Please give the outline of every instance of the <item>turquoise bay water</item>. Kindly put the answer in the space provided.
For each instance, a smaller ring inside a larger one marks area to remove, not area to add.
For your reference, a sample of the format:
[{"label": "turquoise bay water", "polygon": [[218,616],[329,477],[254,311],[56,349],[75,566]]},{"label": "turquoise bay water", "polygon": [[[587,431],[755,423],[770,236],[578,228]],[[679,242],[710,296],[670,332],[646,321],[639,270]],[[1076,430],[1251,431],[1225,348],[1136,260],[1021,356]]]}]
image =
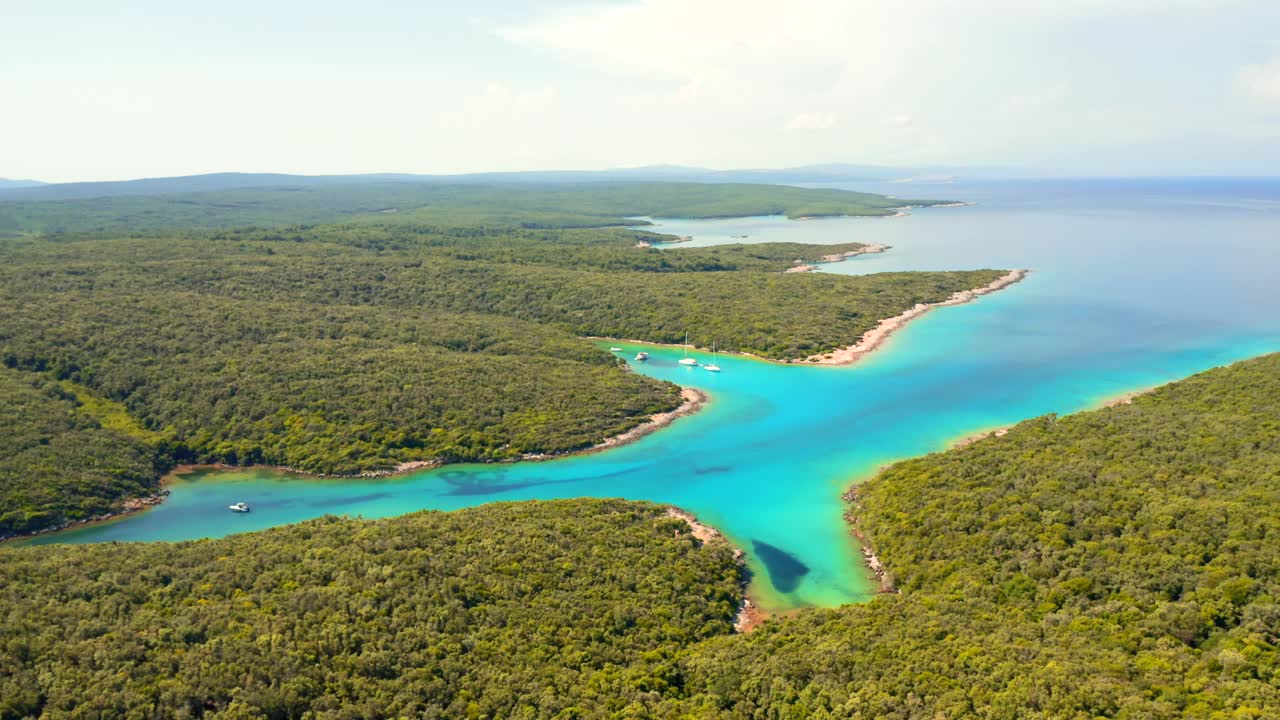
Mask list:
[{"label": "turquoise bay water", "polygon": [[[1215,366],[1280,348],[1280,181],[1175,181],[1169,180],[871,186],[853,188],[906,196],[953,198],[978,202],[974,207],[917,210],[908,218],[792,221],[776,217],[707,221],[661,220],[658,230],[696,238],[690,245],[777,240],[825,243],[860,241],[892,244],[891,251],[825,267],[826,272],[861,273],[906,269],[1031,268],[1028,280],[971,304],[935,310],[894,336],[883,349],[852,367],[791,367],[720,355],[721,374],[678,365],[679,350],[645,347],[654,357],[637,371],[702,389],[713,397],[706,409],[634,444],[601,453],[536,463],[452,466],[390,480],[308,480],[266,470],[200,471],[175,482],[168,503],[130,518],[40,538],[36,543],[190,539],[259,529],[331,513],[380,518],[425,508],[452,509],[496,501],[595,496],[641,499],[680,505],[724,531],[749,554],[755,595],[767,609],[856,602],[872,592],[842,517],[841,491],[889,461],[942,449],[960,436],[1042,414],[1081,410],[1121,392],[1166,382]],[[240,516],[224,508],[243,499],[254,511]],[[628,358],[641,348],[623,344]]]}]

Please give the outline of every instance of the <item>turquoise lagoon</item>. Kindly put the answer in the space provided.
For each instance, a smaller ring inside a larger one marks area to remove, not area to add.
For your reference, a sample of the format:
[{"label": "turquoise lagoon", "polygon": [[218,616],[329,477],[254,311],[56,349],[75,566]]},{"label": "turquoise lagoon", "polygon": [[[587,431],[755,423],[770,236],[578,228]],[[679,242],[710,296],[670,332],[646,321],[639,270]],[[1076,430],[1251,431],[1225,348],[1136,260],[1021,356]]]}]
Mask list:
[{"label": "turquoise lagoon", "polygon": [[[696,238],[690,245],[784,240],[825,243],[856,241],[888,243],[893,250],[824,267],[826,272],[861,273],[908,269],[1031,268],[1028,280],[968,305],[937,309],[896,334],[881,350],[852,367],[785,366],[721,354],[719,374],[679,365],[679,350],[644,347],[653,357],[636,371],[706,391],[713,399],[703,411],[630,445],[604,452],[542,462],[450,466],[390,480],[310,480],[268,470],[202,471],[178,479],[166,504],[128,518],[40,538],[35,542],[172,541],[261,529],[327,514],[384,517],[426,508],[450,510],[490,502],[587,496],[620,497],[676,504],[718,527],[749,554],[753,594],[766,609],[837,605],[866,599],[873,590],[842,518],[841,492],[893,460],[941,450],[958,437],[1039,415],[1085,410],[1118,393],[1159,384],[1280,347],[1280,181],[1163,180],[1159,181],[1073,181],[857,187],[875,192],[976,201],[972,207],[921,209],[904,218],[791,221],[778,217],[702,221],[658,220],[657,230]],[[240,516],[224,509],[237,500],[251,503],[254,511]],[[630,359],[641,346],[619,344]],[[693,326],[695,341],[710,344]]]}]

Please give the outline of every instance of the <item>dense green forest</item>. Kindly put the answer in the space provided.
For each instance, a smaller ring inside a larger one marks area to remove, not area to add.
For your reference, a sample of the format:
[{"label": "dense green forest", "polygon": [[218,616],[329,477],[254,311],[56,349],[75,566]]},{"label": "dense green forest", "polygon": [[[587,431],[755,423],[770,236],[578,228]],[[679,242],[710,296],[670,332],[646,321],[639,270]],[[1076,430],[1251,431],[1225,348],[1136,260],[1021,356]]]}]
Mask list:
[{"label": "dense green forest", "polygon": [[[503,184],[427,182],[366,182],[362,183],[247,188],[203,192],[48,201],[0,201],[0,234],[126,231],[185,228],[273,227],[307,223],[330,223],[356,219],[376,222],[388,218],[453,226],[600,227],[638,224],[629,217],[644,216],[700,218],[784,214],[792,217],[885,215],[906,202],[867,193],[749,184],[653,183]],[[913,200],[914,205],[932,202]]]},{"label": "dense green forest", "polygon": [[[668,186],[621,185],[557,191],[512,188],[512,198],[467,186],[455,204],[441,196],[418,217],[370,218],[332,225],[126,232],[104,231],[25,236],[0,242],[0,362],[29,385],[62,381],[110,404],[147,435],[156,468],[189,461],[282,465],[322,475],[381,471],[412,461],[494,461],[587,448],[680,404],[679,388],[628,372],[618,360],[580,336],[675,342],[691,331],[697,344],[781,359],[800,358],[854,342],[883,318],[991,281],[1000,271],[882,274],[863,277],[782,273],[797,263],[863,247],[860,243],[820,246],[779,243],[667,251],[641,245],[661,236],[620,228],[540,228],[502,219],[504,213],[620,212],[622,207],[665,207],[691,212],[727,212],[760,202],[827,202],[831,192],[752,186]],[[0,521],[0,535],[54,526],[97,514],[102,497],[129,497],[119,482],[88,486],[67,481],[48,463],[29,467],[26,484],[62,490],[16,495]],[[490,225],[472,224],[488,203]]]},{"label": "dense green forest", "polygon": [[0,537],[114,511],[122,498],[146,496],[155,490],[159,473],[164,469],[152,437],[112,423],[111,416],[82,401],[72,390],[41,376],[0,367],[0,460]]},{"label": "dense green forest", "polygon": [[458,717],[993,718],[1260,719],[1280,716],[1280,358],[1269,356],[1198,375],[1116,407],[1062,418],[1041,417],[964,448],[898,463],[855,490],[850,512],[902,589],[862,605],[776,617],[746,636],[730,632],[738,578],[728,549],[715,543],[699,549],[681,524],[649,505],[590,500],[501,505],[373,522],[328,520],[215,541],[161,545],[0,549],[0,648],[0,718],[49,717],[365,718]]},{"label": "dense green forest", "polygon": [[675,652],[692,641],[730,632],[741,596],[741,569],[726,542],[699,543],[685,524],[652,505],[599,500],[496,505],[452,513],[426,512],[375,522],[331,518],[213,541],[125,546],[51,547],[0,551],[0,717],[153,718],[492,718],[581,717],[580,706],[631,715],[676,682]]},{"label": "dense green forest", "polygon": [[983,718],[1275,718],[1280,709],[1280,354],[1193,376],[1120,406],[1062,418],[1042,417],[967,447],[896,464],[856,490],[851,515],[895,577],[902,594],[883,596],[864,606],[810,613],[769,625],[750,637],[710,643],[689,659],[686,684],[700,689],[699,707],[720,707],[736,717]]}]

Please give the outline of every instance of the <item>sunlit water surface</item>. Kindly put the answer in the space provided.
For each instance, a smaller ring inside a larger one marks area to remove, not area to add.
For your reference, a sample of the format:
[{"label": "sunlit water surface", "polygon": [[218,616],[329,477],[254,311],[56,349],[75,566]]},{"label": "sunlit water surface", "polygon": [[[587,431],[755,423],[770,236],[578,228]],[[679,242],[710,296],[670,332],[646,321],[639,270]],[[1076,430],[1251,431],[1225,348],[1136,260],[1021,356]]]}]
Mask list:
[{"label": "sunlit water surface", "polygon": [[[1280,181],[1161,180],[857,186],[852,189],[977,202],[971,207],[916,210],[907,218],[788,221],[780,217],[705,221],[659,220],[659,231],[696,238],[675,248],[730,242],[878,242],[894,246],[889,252],[827,266],[824,271],[855,274],[913,269],[1032,268],[1030,279],[972,304],[935,310],[897,334],[883,349],[853,367],[790,367],[720,355],[721,374],[678,365],[679,351],[646,347],[653,358],[636,371],[707,391],[713,399],[704,411],[622,449],[546,462],[453,466],[393,479],[360,481],[303,479],[267,470],[205,471],[178,479],[166,504],[138,515],[37,539],[38,543],[190,539],[261,529],[331,513],[380,518],[425,508],[454,509],[488,502],[585,496],[621,497],[677,504],[721,529],[749,554],[755,595],[767,610],[864,600],[873,590],[842,517],[841,491],[892,460],[940,450],[959,437],[1041,414],[1080,411],[1121,392],[1167,382],[1220,364],[1280,349]],[[251,514],[230,514],[227,504],[251,502]],[[642,348],[622,343],[628,358]]]}]

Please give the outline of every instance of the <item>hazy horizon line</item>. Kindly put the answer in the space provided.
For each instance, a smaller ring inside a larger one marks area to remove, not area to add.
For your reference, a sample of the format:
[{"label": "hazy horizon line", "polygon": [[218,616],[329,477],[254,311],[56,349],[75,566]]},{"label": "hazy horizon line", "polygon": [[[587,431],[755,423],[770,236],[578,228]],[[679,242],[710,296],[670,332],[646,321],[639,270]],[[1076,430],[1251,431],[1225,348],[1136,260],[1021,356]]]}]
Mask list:
[{"label": "hazy horizon line", "polygon": [[[12,183],[35,183],[41,185],[60,185],[133,182],[229,175],[261,176],[274,175],[303,178],[463,178],[476,176],[558,174],[602,175],[612,173],[663,173],[692,176],[813,172],[817,177],[825,167],[831,169],[833,179],[859,169],[889,173],[952,173],[944,177],[858,178],[891,182],[898,179],[920,182],[941,182],[955,179],[982,180],[1087,179],[1176,179],[1180,178],[1219,179],[1261,179],[1280,178],[1280,173],[1227,171],[1133,172],[1082,171],[1047,167],[970,165],[890,165],[850,162],[828,162],[802,165],[722,167],[661,163],[599,167],[595,168],[560,167],[510,169],[485,169],[454,171],[423,171],[393,170],[350,172],[299,172],[283,170],[210,170],[185,173],[46,180],[37,176],[15,177],[0,175],[0,181]],[[960,177],[966,173],[981,173],[982,177]]]}]

